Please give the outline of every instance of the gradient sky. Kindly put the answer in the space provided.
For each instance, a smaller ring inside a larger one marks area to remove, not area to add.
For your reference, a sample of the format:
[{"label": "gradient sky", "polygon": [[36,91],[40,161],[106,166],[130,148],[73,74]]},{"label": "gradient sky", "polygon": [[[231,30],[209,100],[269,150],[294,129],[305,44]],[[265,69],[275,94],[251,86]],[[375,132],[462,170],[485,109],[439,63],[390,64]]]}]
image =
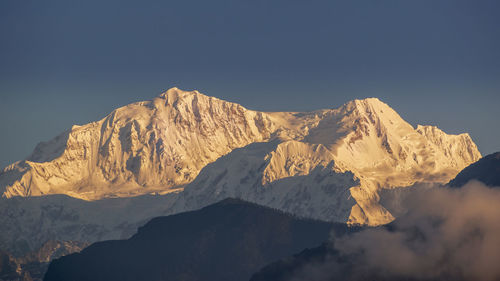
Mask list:
[{"label": "gradient sky", "polygon": [[38,142],[48,140],[75,124],[83,124],[100,119],[115,108],[132,102],[151,99],[166,89],[176,86],[182,89],[197,89],[203,93],[241,104],[247,108],[268,111],[304,111],[322,108],[335,108],[354,98],[378,97],[399,112],[401,116],[413,125],[424,124],[436,125],[448,133],[469,132],[483,154],[500,151],[500,1],[421,0],[365,1],[268,0],[98,1],[58,1],[2,0],[0,7],[0,166],[25,158]]}]

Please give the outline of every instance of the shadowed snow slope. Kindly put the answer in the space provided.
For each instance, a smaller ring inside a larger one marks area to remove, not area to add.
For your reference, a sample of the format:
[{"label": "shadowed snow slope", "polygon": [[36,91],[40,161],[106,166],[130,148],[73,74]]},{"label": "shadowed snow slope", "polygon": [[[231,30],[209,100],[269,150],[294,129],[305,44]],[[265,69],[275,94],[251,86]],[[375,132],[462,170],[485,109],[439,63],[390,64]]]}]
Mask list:
[{"label": "shadowed snow slope", "polygon": [[333,221],[375,225],[389,222],[394,218],[379,202],[378,192],[382,189],[408,186],[418,182],[447,182],[466,166],[482,157],[468,134],[448,135],[435,127],[427,126],[412,127],[387,105],[376,98],[351,101],[339,108],[303,113],[283,112],[267,113],[248,110],[237,104],[206,96],[196,91],[184,91],[172,88],[151,101],[135,103],[116,110],[102,120],[82,126],[77,126],[48,142],[39,144],[27,159],[8,166],[0,175],[0,189],[5,197],[62,194],[86,200],[96,200],[111,197],[128,197],[151,193],[162,194],[171,193],[174,202],[169,212],[173,213],[202,207],[228,196],[233,196],[292,212],[298,215]]},{"label": "shadowed snow slope", "polygon": [[8,199],[0,198],[0,223],[2,227],[0,233],[0,249],[5,250],[17,256],[21,256],[40,247],[49,240],[94,242],[109,239],[128,238],[142,225],[153,217],[171,213],[168,211],[174,197],[166,195],[161,196],[145,195],[128,198],[111,198],[93,201],[86,201],[62,195],[50,195],[39,197],[16,197]]}]

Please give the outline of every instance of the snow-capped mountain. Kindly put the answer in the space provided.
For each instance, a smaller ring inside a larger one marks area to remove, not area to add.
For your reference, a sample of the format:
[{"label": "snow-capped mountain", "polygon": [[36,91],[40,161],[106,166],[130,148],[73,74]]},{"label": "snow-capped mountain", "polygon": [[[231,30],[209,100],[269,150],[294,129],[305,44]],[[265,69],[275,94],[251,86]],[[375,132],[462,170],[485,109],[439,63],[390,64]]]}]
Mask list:
[{"label": "snow-capped mountain", "polygon": [[[135,103],[115,110],[102,120],[81,126],[76,126],[50,141],[39,144],[27,159],[6,167],[0,175],[0,190],[4,197],[0,205],[6,208],[9,198],[40,196],[55,194],[62,194],[76,198],[99,202],[106,198],[121,198],[152,194],[167,198],[142,205],[140,213],[135,207],[125,208],[116,202],[116,210],[110,207],[106,212],[134,210],[135,214],[127,223],[133,225],[151,218],[153,210],[162,210],[157,216],[201,208],[227,197],[235,197],[291,212],[300,216],[332,221],[376,225],[390,222],[394,218],[379,202],[379,190],[409,186],[417,182],[433,182],[446,183],[465,167],[482,157],[468,134],[449,135],[435,127],[418,125],[416,129],[404,120],[390,107],[376,98],[350,101],[338,108],[301,113],[291,112],[261,112],[249,110],[240,105],[204,95],[196,91],[182,91],[174,87],[151,101]],[[69,229],[79,229],[81,223],[102,227],[103,231],[100,236],[84,235],[88,240],[108,239],[123,234],[110,214],[100,218],[80,214],[73,224],[58,217],[57,221]],[[29,210],[0,220],[37,222],[50,220],[41,215],[45,212],[31,210],[45,205],[40,202],[31,206],[30,200],[24,200],[16,205]],[[93,203],[77,208],[60,203],[73,213],[93,213],[87,210]],[[36,234],[41,242],[44,231],[57,236],[49,226],[40,226],[41,232]],[[30,233],[11,230],[9,235],[31,239]],[[72,202],[74,199],[65,198],[62,202]]]},{"label": "snow-capped mountain", "polygon": [[378,190],[409,186],[419,182],[432,182],[445,183],[462,169],[482,156],[468,134],[448,135],[436,127],[419,125],[416,129],[406,122],[390,107],[376,98],[363,100],[354,100],[336,109],[315,111],[310,113],[267,113],[276,130],[271,141],[264,143],[255,143],[234,151],[205,167],[194,181],[187,186],[176,202],[180,210],[195,209],[208,202],[215,202],[227,197],[239,197],[300,215],[330,221],[345,221],[356,224],[378,225],[393,221],[393,217],[379,202]]},{"label": "snow-capped mountain", "polygon": [[236,148],[252,143],[269,139],[272,129],[272,124],[266,114],[248,110],[239,105],[203,95],[196,91],[188,92],[173,88],[151,101],[134,103],[116,110],[103,119],[83,126],[74,126],[68,131],[48,142],[40,143],[26,160],[14,164],[6,168],[0,178],[0,185],[3,189],[3,196],[9,198],[13,196],[35,196],[51,194],[64,194],[81,199],[92,200],[108,197],[125,197],[153,192],[166,192],[177,189],[192,181],[204,166]]}]

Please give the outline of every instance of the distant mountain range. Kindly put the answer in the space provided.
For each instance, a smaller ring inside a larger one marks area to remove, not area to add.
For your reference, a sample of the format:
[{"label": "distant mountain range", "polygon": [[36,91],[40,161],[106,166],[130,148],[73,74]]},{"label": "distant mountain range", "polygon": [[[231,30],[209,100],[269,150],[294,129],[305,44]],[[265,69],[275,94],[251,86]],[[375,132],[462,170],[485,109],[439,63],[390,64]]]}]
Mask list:
[{"label": "distant mountain range", "polygon": [[174,87],[150,101],[134,103],[117,109],[101,120],[81,126],[75,126],[50,141],[40,143],[26,159],[7,166],[0,174],[0,225],[0,248],[19,258],[39,248],[48,240],[92,242],[114,239],[126,239],[153,217],[176,214],[205,207],[230,197],[260,204],[301,217],[353,225],[381,225],[391,222],[395,217],[380,200],[382,191],[394,190],[420,183],[447,183],[464,168],[482,157],[468,134],[450,135],[433,126],[411,126],[386,104],[375,98],[351,101],[337,108],[305,112],[260,112],[246,109],[240,105],[204,95],[196,91],[184,91]]}]

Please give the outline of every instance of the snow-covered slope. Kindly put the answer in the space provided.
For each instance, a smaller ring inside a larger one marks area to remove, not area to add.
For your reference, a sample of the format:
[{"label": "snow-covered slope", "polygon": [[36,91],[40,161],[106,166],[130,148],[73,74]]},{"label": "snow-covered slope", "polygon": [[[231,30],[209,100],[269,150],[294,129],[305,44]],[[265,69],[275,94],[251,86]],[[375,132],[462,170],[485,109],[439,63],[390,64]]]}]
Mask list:
[{"label": "snow-covered slope", "polygon": [[345,221],[355,224],[379,225],[392,221],[394,217],[378,202],[380,189],[410,186],[417,182],[432,182],[445,183],[464,167],[481,157],[469,135],[447,135],[436,127],[420,126],[416,129],[406,122],[390,107],[376,98],[352,101],[336,109],[305,113],[268,113],[278,129],[275,141],[261,144],[253,144],[235,151],[211,164],[207,165],[196,180],[187,186],[176,202],[177,210],[194,209],[207,202],[214,202],[229,196],[241,198],[288,211],[300,215],[324,220]]},{"label": "snow-covered slope", "polygon": [[236,197],[288,211],[298,215],[333,221],[375,225],[390,222],[394,217],[378,202],[380,189],[409,186],[417,182],[447,182],[461,170],[481,156],[468,134],[448,135],[435,127],[421,126],[415,128],[406,122],[386,104],[375,98],[351,101],[338,108],[303,113],[283,112],[267,113],[248,110],[239,105],[203,95],[196,91],[188,92],[173,88],[151,101],[135,103],[118,109],[102,120],[82,126],[78,126],[48,142],[39,144],[31,156],[6,168],[0,175],[0,189],[5,197],[62,194],[87,200],[96,200],[111,197],[128,197],[151,193],[160,194],[172,193],[169,197],[172,204],[166,212],[171,213],[199,208],[229,196]]},{"label": "snow-covered slope", "polygon": [[89,200],[111,197],[125,197],[153,192],[167,192],[183,186],[193,180],[204,166],[236,148],[255,142],[269,139],[272,128],[272,124],[265,114],[248,110],[239,105],[203,95],[196,91],[188,92],[173,88],[151,101],[134,103],[116,110],[102,120],[82,126],[77,126],[48,142],[39,144],[31,156],[6,168],[0,178],[0,186],[4,188],[3,196],[8,198],[14,196],[34,196],[50,194],[64,194],[74,197]]},{"label": "snow-covered slope", "polygon": [[170,207],[173,203],[174,197],[170,194],[165,195],[145,195],[127,198],[110,198],[92,201],[87,201],[62,195],[54,195],[31,197],[0,198],[0,250],[5,250],[17,256],[22,256],[29,252],[39,249],[45,242],[50,240],[92,242],[114,239],[124,239],[136,232],[138,227],[143,225],[153,217],[170,214]]}]

